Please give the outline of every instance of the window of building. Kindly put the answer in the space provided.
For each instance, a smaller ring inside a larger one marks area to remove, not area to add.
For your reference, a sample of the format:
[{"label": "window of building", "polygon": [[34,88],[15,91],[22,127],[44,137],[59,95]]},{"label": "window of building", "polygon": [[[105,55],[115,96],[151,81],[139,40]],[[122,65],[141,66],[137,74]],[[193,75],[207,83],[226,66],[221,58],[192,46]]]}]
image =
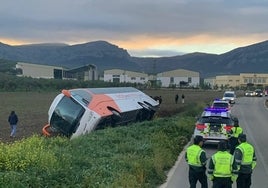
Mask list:
[{"label": "window of building", "polygon": [[60,69],[54,69],[54,79],[62,79],[63,75],[63,71]]},{"label": "window of building", "polygon": [[140,80],[145,80],[145,78],[143,77],[141,77]]},{"label": "window of building", "polygon": [[113,75],[113,78],[120,78],[120,75]]},{"label": "window of building", "polygon": [[188,83],[192,83],[192,78],[190,77],[188,77]]},{"label": "window of building", "polygon": [[136,77],[131,77],[131,80],[136,80]]},{"label": "window of building", "polygon": [[248,79],[246,77],[244,80],[244,83],[248,83]]},{"label": "window of building", "polygon": [[174,83],[174,77],[170,77],[170,83]]},{"label": "window of building", "polygon": [[113,82],[116,83],[120,83],[120,78],[113,78]]}]

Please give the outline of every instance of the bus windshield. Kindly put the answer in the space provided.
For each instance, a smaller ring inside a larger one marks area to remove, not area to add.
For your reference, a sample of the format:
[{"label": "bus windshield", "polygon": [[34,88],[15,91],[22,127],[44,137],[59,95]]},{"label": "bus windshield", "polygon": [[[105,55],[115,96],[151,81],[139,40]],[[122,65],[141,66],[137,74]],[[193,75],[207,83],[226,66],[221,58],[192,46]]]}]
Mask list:
[{"label": "bus windshield", "polygon": [[79,125],[80,120],[85,111],[85,109],[77,102],[74,99],[64,96],[61,100],[57,105],[51,117],[50,122],[50,126],[57,132],[66,136],[71,136],[76,130]]}]

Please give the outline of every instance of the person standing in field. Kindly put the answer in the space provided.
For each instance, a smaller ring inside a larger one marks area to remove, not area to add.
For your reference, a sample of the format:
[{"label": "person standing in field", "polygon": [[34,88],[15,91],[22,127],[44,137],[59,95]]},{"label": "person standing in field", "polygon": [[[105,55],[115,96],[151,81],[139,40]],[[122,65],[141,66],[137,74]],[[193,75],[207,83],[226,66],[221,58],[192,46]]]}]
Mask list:
[{"label": "person standing in field", "polygon": [[18,120],[18,117],[15,112],[16,111],[11,111],[10,116],[9,114],[8,121],[9,123],[11,128],[11,132],[10,137],[13,138],[15,137]]},{"label": "person standing in field", "polygon": [[177,93],[175,96],[175,103],[177,104],[178,103],[179,95]]},{"label": "person standing in field", "polygon": [[182,104],[184,104],[185,100],[184,102],[185,96],[183,93],[181,97],[182,99]]}]

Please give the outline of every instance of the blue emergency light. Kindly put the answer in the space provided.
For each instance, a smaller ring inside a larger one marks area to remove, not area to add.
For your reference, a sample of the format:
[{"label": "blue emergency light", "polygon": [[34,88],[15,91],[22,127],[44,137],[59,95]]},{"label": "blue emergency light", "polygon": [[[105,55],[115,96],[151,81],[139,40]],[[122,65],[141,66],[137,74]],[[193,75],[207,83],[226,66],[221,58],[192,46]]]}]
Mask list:
[{"label": "blue emergency light", "polygon": [[225,108],[205,108],[206,113],[207,112],[218,113],[226,112],[229,111]]}]

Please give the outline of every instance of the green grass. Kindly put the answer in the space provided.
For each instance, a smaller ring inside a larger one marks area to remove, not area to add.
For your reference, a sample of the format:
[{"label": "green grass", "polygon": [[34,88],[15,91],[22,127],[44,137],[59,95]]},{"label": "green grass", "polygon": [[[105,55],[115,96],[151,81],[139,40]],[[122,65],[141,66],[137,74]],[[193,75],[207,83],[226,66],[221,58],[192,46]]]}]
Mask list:
[{"label": "green grass", "polygon": [[0,144],[0,167],[1,171],[0,176],[0,181],[2,186],[21,187],[155,187],[163,183],[166,178],[165,172],[172,167],[176,160],[179,153],[192,135],[194,118],[192,117],[178,117],[169,119],[160,118],[153,121],[114,128],[108,128],[103,130],[99,130],[87,135],[71,140],[71,141],[66,138],[47,138],[38,136],[34,136],[9,144]]},{"label": "green grass", "polygon": [[[0,93],[1,100],[0,105],[1,110],[0,117],[3,123],[0,132],[2,140],[0,147],[0,187],[156,187],[164,182],[166,178],[166,173],[174,164],[180,152],[191,137],[194,128],[195,116],[199,113],[206,103],[214,99],[220,92],[216,92],[206,93],[202,91],[190,91],[183,90],[184,94],[186,95],[185,104],[174,104],[175,93],[182,91],[176,90],[147,90],[144,92],[152,96],[161,95],[163,99],[160,109],[153,121],[145,122],[119,127],[95,131],[87,135],[71,140],[64,138],[46,138],[40,135],[42,127],[47,121],[47,112],[50,104],[58,92],[6,92]],[[11,110],[15,110],[19,116],[20,120],[18,132],[18,136],[14,141],[7,138],[9,134],[9,128],[7,124],[7,117]]]}]

